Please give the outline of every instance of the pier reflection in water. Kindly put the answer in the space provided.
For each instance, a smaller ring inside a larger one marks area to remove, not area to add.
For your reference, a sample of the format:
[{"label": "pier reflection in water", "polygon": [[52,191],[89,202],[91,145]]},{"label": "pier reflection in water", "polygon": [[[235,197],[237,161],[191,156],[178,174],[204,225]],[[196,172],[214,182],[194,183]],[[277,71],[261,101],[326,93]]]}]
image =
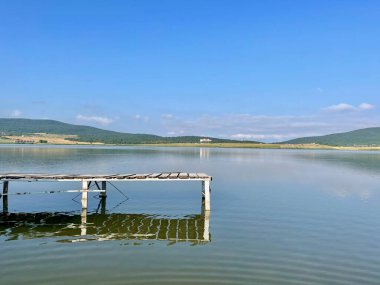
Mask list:
[{"label": "pier reflection in water", "polygon": [[171,217],[155,215],[114,213],[108,214],[104,213],[88,213],[83,209],[81,215],[72,213],[50,213],[46,212],[36,213],[4,213],[0,214],[0,235],[6,240],[52,238],[59,242],[70,242],[116,240],[163,240],[171,243],[182,242],[187,242],[194,245],[206,243],[210,241],[210,234],[209,230],[210,222],[210,212],[202,210],[202,214],[184,216],[180,217]]}]

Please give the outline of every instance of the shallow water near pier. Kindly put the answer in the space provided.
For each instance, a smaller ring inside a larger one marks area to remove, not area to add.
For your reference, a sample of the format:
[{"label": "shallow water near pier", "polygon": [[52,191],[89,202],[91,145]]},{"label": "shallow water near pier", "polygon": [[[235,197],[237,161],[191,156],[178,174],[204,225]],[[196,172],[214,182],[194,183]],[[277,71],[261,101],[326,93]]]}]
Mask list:
[{"label": "shallow water near pier", "polygon": [[[200,182],[116,182],[108,186],[108,196],[104,206],[95,193],[89,194],[89,209],[85,216],[81,210],[80,199],[76,193],[17,195],[9,195],[7,214],[1,207],[0,234],[0,284],[248,284],[380,284],[380,152],[359,152],[300,150],[267,150],[245,149],[135,147],[35,146],[2,145],[0,149],[0,172],[106,174],[111,173],[151,173],[169,171],[204,172],[212,176],[211,211],[208,216],[202,208]],[[10,194],[18,192],[36,192],[77,189],[82,186],[77,182],[9,182]]]}]

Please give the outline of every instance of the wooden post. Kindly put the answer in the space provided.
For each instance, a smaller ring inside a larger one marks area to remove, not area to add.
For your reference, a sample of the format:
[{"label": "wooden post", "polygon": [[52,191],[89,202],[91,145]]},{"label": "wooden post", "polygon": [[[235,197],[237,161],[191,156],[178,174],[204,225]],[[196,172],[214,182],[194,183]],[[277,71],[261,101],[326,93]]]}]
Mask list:
[{"label": "wooden post", "polygon": [[101,190],[104,190],[104,192],[100,192],[100,194],[99,196],[101,200],[100,202],[101,204],[101,214],[104,215],[105,215],[106,211],[106,199],[107,195],[106,191],[107,183],[106,181],[102,181],[101,188]]},{"label": "wooden post", "polygon": [[85,236],[87,233],[87,208],[82,208],[81,217],[81,227],[80,225],[81,232],[81,236]]},{"label": "wooden post", "polygon": [[8,194],[9,185],[9,181],[4,181],[3,184],[3,194]]},{"label": "wooden post", "polygon": [[107,196],[106,189],[107,191],[106,187],[107,189],[107,183],[106,181],[102,181],[101,191],[102,190],[104,190],[104,192],[101,192],[100,195],[101,198],[106,198]]},{"label": "wooden post", "polygon": [[204,220],[204,227],[203,234],[203,238],[205,241],[209,241],[210,239],[210,211],[205,209],[204,205],[202,205],[202,213],[201,213]]},{"label": "wooden post", "polygon": [[106,199],[107,198],[103,197],[100,202],[101,203],[100,207],[101,205],[101,214],[104,215],[106,214]]},{"label": "wooden post", "polygon": [[3,211],[4,213],[8,213],[8,193],[9,185],[9,181],[4,181],[3,184]]},{"label": "wooden post", "polygon": [[202,182],[204,199],[205,209],[207,211],[211,210],[210,209],[210,180],[203,180]]},{"label": "wooden post", "polygon": [[89,186],[87,181],[86,180],[82,180],[82,200],[81,198],[82,205],[82,209],[87,209],[88,203],[88,190]]}]

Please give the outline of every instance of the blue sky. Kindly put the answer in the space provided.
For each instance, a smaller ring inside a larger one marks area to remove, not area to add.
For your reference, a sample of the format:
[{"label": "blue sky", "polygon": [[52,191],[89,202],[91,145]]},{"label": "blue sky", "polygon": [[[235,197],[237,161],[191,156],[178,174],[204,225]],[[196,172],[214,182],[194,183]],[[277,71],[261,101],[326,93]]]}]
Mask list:
[{"label": "blue sky", "polygon": [[380,1],[269,1],[162,1],[0,1],[0,81],[1,117],[47,118],[126,132],[166,135],[198,135],[269,141],[276,141],[301,136],[322,134],[380,125]]}]

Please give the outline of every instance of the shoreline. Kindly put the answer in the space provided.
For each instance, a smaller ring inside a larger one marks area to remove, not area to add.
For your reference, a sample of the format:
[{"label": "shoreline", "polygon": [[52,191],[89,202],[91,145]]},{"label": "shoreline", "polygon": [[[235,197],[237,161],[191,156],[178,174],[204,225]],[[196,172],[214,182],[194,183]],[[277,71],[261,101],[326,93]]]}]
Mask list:
[{"label": "shoreline", "polygon": [[263,143],[259,144],[249,143],[180,143],[165,143],[131,144],[109,144],[97,143],[79,142],[71,143],[73,142],[65,143],[21,143],[9,142],[1,141],[0,145],[25,146],[90,146],[103,147],[101,146],[110,147],[114,146],[117,147],[121,146],[152,147],[184,147],[207,148],[219,148],[262,149],[266,149],[305,150],[331,150],[354,151],[380,151],[380,146],[336,146],[313,144],[273,144],[269,143],[265,144]]}]

